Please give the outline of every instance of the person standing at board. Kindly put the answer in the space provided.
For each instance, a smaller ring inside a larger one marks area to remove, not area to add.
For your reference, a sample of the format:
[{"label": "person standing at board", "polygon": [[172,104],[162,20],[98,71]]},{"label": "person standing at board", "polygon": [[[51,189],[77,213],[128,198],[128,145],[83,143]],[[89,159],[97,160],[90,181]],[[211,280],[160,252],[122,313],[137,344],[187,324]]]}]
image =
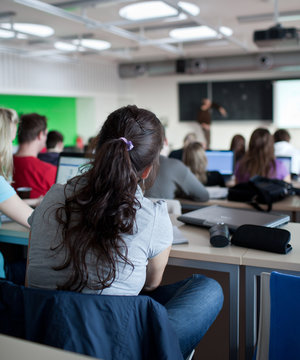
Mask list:
[{"label": "person standing at board", "polygon": [[210,138],[211,118],[211,110],[214,109],[218,110],[219,113],[224,117],[228,116],[227,115],[225,108],[213,102],[209,99],[208,98],[204,98],[201,100],[201,104],[199,112],[197,121],[198,121],[202,129],[206,142],[206,148],[209,149],[210,147]]}]

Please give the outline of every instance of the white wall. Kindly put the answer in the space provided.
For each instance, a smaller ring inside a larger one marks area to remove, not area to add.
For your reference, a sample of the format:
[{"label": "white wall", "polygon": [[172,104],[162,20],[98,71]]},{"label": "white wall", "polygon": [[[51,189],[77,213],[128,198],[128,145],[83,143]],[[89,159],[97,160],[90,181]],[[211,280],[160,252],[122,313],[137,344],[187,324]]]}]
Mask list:
[{"label": "white wall", "polygon": [[[77,107],[77,127],[78,133],[86,141],[90,136],[94,136],[110,112],[123,105],[132,104],[146,108],[156,113],[166,127],[167,136],[169,140],[170,148],[180,148],[185,134],[192,131],[197,132],[200,141],[202,137],[200,126],[195,122],[179,122],[179,110],[177,88],[178,82],[192,82],[203,81],[272,78],[297,77],[299,73],[270,72],[244,73],[204,75],[174,75],[158,77],[148,77],[144,76],[136,79],[123,80],[119,78],[117,64],[111,62],[95,63],[65,63],[41,61],[36,59],[22,58],[12,55],[0,54],[0,93],[7,94],[15,94],[61,96],[74,96],[78,98]],[[266,126],[266,122],[252,121],[223,121],[212,124],[212,136],[211,147],[217,149],[228,149],[233,134],[242,133],[248,140],[253,130],[259,126]],[[293,144],[300,148],[300,129],[290,129]],[[275,128],[274,123],[268,127],[273,132]]]},{"label": "white wall", "polygon": [[71,63],[51,62],[28,58],[23,58],[12,55],[0,54],[0,93],[5,94],[61,96],[70,96],[78,98],[77,105],[77,132],[86,141],[90,136],[94,136],[109,113],[118,107],[122,103],[123,95],[119,96],[122,91],[122,84],[118,76],[118,69],[116,64],[112,63]]}]

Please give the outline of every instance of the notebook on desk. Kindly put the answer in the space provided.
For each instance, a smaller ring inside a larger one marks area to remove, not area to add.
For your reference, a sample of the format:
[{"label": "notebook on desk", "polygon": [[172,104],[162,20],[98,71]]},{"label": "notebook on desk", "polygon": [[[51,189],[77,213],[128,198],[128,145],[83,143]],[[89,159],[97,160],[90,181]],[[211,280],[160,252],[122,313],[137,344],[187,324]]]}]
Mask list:
[{"label": "notebook on desk", "polygon": [[85,153],[71,153],[65,152],[67,153],[61,152],[59,158],[58,166],[57,168],[56,183],[61,184],[65,184],[70,179],[82,173],[82,171],[86,171],[86,167],[83,166],[86,164],[90,161],[90,158],[88,158],[83,154]]},{"label": "notebook on desk", "polygon": [[203,227],[210,227],[219,223],[223,223],[227,225],[231,231],[235,231],[240,226],[246,224],[259,225],[269,227],[278,227],[290,221],[290,217],[288,215],[282,214],[267,213],[249,210],[240,209],[225,207],[217,205],[211,205],[213,206],[203,207],[203,208],[186,213],[178,217],[177,219],[187,224],[196,225]]}]

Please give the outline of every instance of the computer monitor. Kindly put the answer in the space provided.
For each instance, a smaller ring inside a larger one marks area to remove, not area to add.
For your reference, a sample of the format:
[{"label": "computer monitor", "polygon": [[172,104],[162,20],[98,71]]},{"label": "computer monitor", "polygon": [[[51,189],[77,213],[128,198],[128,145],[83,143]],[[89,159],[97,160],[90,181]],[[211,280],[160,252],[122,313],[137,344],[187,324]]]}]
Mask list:
[{"label": "computer monitor", "polygon": [[89,163],[90,159],[83,154],[85,153],[77,153],[61,152],[59,158],[56,179],[56,183],[61,184],[65,184],[70,179],[80,174],[89,168],[82,165]]},{"label": "computer monitor", "polygon": [[288,156],[277,156],[276,159],[282,162],[286,168],[289,174],[291,174],[292,170],[291,172],[292,164],[292,157]]},{"label": "computer monitor", "polygon": [[207,167],[207,171],[217,171],[219,172],[223,175],[230,176],[233,174],[234,164],[234,155],[233,151],[225,150],[208,150],[206,151],[206,155],[208,162]]}]

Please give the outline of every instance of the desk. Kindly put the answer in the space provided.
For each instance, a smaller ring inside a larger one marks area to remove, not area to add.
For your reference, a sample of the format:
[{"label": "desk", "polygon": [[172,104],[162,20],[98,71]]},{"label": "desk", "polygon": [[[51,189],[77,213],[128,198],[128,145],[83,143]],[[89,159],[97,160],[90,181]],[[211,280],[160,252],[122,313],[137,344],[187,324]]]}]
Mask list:
[{"label": "desk", "polygon": [[279,271],[283,273],[287,273],[300,276],[300,239],[297,237],[300,232],[300,223],[290,223],[281,227],[291,231],[291,240],[290,242],[293,248],[289,253],[285,255],[262,251],[249,249],[246,252],[243,256],[242,263],[245,267],[245,286],[246,292],[245,296],[246,306],[246,322],[245,326],[246,342],[246,360],[251,360],[253,355],[254,348],[257,337],[257,279],[262,272]]},{"label": "desk", "polygon": [[[255,210],[252,206],[244,202],[240,202],[230,201],[226,199],[213,199],[206,202],[197,202],[183,199],[179,199],[183,210],[185,209],[191,211],[200,207],[208,206],[213,205],[219,205],[223,206],[244,209],[250,209]],[[297,217],[297,213],[300,212],[300,196],[294,195],[295,196],[290,196],[280,201],[273,203],[272,207],[272,211],[285,212],[291,212],[291,221],[296,223]],[[264,205],[261,206],[264,207]]]},{"label": "desk", "polygon": [[209,240],[209,234],[207,229],[200,228],[186,225],[176,220],[175,216],[171,216],[173,224],[179,227],[184,236],[189,240],[189,244],[173,245],[172,247],[168,264],[178,266],[223,272],[229,273],[230,315],[229,322],[230,332],[229,336],[230,340],[230,359],[238,359],[239,343],[239,295],[240,273],[240,266],[242,263],[242,256],[246,253],[247,249],[239,247],[229,246],[225,248],[215,248],[210,245]]},{"label": "desk", "polygon": [[[240,276],[240,267],[245,265],[246,311],[246,352],[247,360],[252,358],[253,349],[256,339],[256,303],[257,291],[256,280],[262,271],[271,271],[276,270],[283,272],[300,275],[300,238],[298,241],[297,236],[300,232],[300,224],[290,223],[283,227],[291,232],[291,244],[294,248],[290,253],[283,255],[240,247],[230,246],[223,248],[214,248],[209,245],[209,240],[208,230],[206,229],[186,225],[176,220],[176,216],[171,216],[173,224],[178,226],[185,237],[189,240],[189,244],[173,245],[170,255],[169,264],[171,265],[224,272],[229,273],[230,311],[230,359],[238,359],[239,339],[239,298]],[[0,241],[23,245],[27,245],[29,230],[15,223],[5,223],[0,229]]]},{"label": "desk", "polygon": [[[185,237],[189,240],[189,244],[173,245],[169,260],[170,265],[224,272],[229,273],[230,313],[229,325],[230,329],[230,360],[238,360],[239,342],[239,282],[240,266],[242,262],[242,257],[246,250],[245,248],[232,247],[222,248],[214,248],[210,246],[209,239],[208,230],[196,227],[184,225],[183,223],[176,220],[176,215],[171,215],[172,222],[179,227]],[[28,238],[29,230],[15,223],[5,223],[0,229],[0,241],[24,245],[28,245]]]},{"label": "desk", "polygon": [[0,228],[0,242],[27,246],[28,244],[29,229],[25,227],[14,222],[9,222],[5,223],[2,223],[1,227]]}]

